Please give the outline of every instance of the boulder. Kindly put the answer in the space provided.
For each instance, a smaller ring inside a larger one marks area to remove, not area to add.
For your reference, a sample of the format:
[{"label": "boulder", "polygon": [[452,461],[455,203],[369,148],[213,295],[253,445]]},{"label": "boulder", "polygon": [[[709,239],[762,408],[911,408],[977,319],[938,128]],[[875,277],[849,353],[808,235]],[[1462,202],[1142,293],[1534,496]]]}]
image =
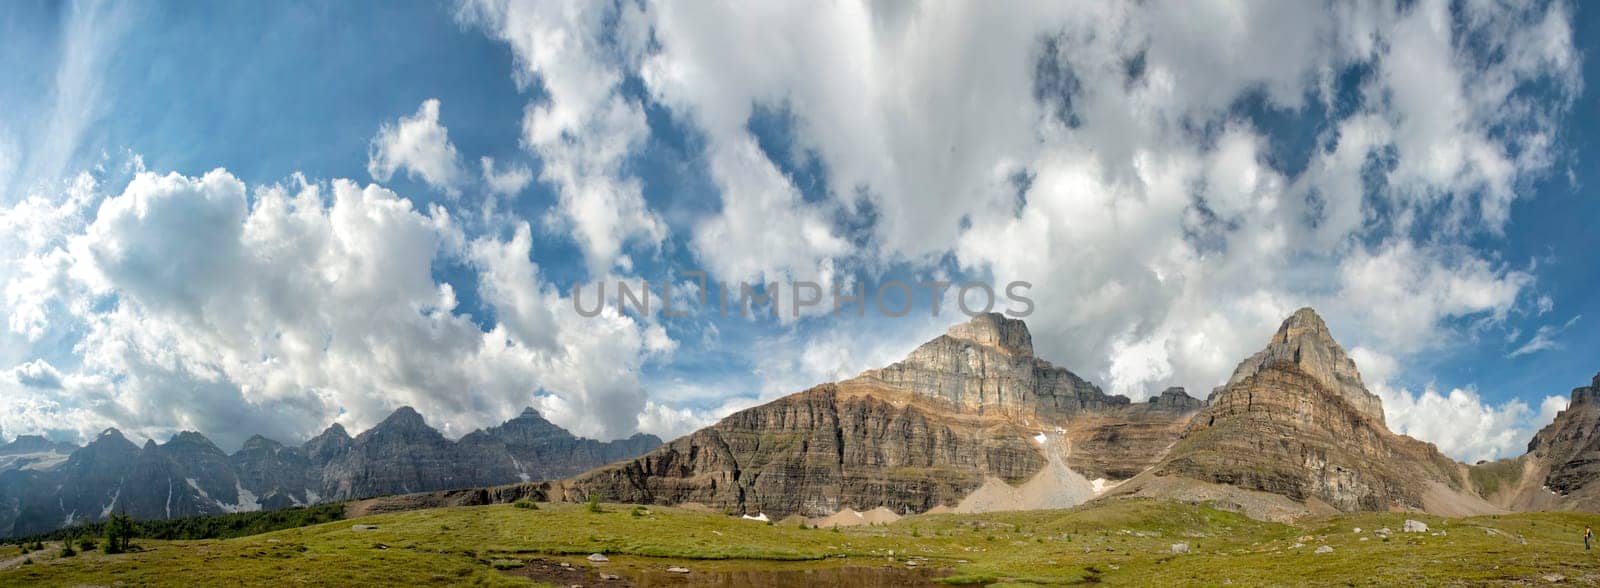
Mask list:
[{"label": "boulder", "polygon": [[1408,520],[1404,521],[1403,531],[1407,533],[1426,533],[1429,529],[1427,525],[1420,521],[1412,520]]},{"label": "boulder", "polygon": [[1176,554],[1186,554],[1190,552],[1189,544],[1185,543],[1176,543],[1171,545],[1170,552]]},{"label": "boulder", "polygon": [[1325,554],[1332,553],[1335,549],[1331,546],[1327,545],[1318,546],[1314,551],[1315,554]]}]

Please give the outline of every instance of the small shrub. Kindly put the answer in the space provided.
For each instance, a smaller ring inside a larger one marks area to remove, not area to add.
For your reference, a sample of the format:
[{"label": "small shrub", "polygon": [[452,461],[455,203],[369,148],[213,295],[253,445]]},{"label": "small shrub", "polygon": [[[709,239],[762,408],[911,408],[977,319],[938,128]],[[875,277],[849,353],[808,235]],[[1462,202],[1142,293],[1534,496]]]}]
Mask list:
[{"label": "small shrub", "polygon": [[89,537],[84,537],[77,540],[79,550],[87,552],[95,550],[98,546],[95,540]]},{"label": "small shrub", "polygon": [[587,507],[588,512],[597,514],[605,512],[600,505],[598,493],[591,493],[588,498]]},{"label": "small shrub", "polygon": [[921,537],[921,533],[914,525],[911,529],[911,537]]},{"label": "small shrub", "polygon": [[77,553],[71,545],[70,541],[64,543],[60,553],[60,557],[65,558],[73,557],[77,555]]},{"label": "small shrub", "polygon": [[632,510],[630,511],[630,515],[634,517],[642,517],[649,513],[643,506],[634,506]]},{"label": "small shrub", "polygon": [[526,500],[518,500],[512,505],[515,507],[521,509],[538,510],[538,507],[536,503]]}]

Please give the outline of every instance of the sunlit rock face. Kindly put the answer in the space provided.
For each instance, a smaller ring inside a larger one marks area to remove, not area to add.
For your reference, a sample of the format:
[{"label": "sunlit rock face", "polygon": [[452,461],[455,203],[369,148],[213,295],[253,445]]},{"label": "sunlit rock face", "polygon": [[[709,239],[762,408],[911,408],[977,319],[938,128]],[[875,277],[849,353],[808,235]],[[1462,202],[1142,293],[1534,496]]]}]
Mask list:
[{"label": "sunlit rock face", "polygon": [[1366,389],[1355,363],[1335,340],[1322,318],[1312,308],[1302,308],[1286,319],[1265,348],[1240,364],[1227,384],[1234,385],[1272,365],[1280,363],[1292,364],[1324,388],[1338,394],[1360,414],[1381,425],[1385,423],[1381,400]]},{"label": "sunlit rock face", "polygon": [[1024,322],[989,312],[952,327],[947,333],[920,346],[903,360],[884,368],[866,371],[856,380],[892,389],[907,391],[947,401],[959,412],[974,414],[1001,414],[1042,419],[1048,421],[1063,421],[1074,414],[1129,404],[1127,397],[1106,395],[1101,389],[1069,371],[1034,356],[1031,336]]}]

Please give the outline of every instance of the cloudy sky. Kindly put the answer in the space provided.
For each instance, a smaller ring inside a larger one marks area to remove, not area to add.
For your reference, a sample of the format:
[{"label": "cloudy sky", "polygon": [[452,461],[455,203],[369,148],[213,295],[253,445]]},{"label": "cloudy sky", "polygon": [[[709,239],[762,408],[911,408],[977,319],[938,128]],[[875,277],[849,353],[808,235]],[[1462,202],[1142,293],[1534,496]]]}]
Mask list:
[{"label": "cloudy sky", "polygon": [[642,431],[672,437],[751,404],[890,362],[963,317],[925,295],[907,317],[808,314],[776,318],[608,311],[591,319],[573,311],[573,286],[670,281],[691,299],[698,270],[716,282],[814,282],[825,288],[926,281],[1031,282],[1031,326],[1040,355],[1135,400],[1176,384],[1204,396],[1299,306],[1316,306],[1384,401],[1390,425],[1466,460],[1513,455],[1600,367],[1600,198],[1600,102],[1591,93],[1600,11],[1560,2],[1508,7],[1496,2],[1369,4],[1161,2],[538,2],[53,3],[25,0],[0,4],[0,439],[34,432],[76,442],[109,425],[141,439],[200,429],[230,451],[254,431],[297,443],[336,421],[357,431],[410,404],[451,437],[506,419],[530,404],[578,434],[607,439]]}]

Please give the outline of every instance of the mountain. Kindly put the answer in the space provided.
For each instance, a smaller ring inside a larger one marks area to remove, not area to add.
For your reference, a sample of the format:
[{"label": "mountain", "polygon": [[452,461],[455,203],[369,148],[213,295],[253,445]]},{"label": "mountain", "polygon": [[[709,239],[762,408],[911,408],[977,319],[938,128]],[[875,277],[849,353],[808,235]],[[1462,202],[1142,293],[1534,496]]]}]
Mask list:
[{"label": "mountain", "polygon": [[1004,488],[1039,480],[1042,487],[1071,482],[1078,503],[1092,495],[1091,481],[1069,470],[1069,463],[1100,476],[1122,471],[1124,457],[1169,446],[1201,403],[1178,391],[1136,406],[1123,396],[1111,396],[1069,371],[1034,356],[1031,337],[1023,321],[985,313],[920,346],[902,361],[843,382],[826,384],[737,413],[636,459],[613,464],[550,487],[551,498],[581,500],[595,492],[608,500],[669,504],[692,503],[749,514],[826,516],[847,508],[862,511],[883,507],[900,514],[956,507],[983,487],[1005,495]]},{"label": "mountain", "polygon": [[1483,514],[1502,511],[1482,498],[1467,480],[1467,468],[1440,453],[1433,445],[1388,431],[1379,398],[1366,390],[1354,363],[1334,340],[1322,319],[1309,308],[1299,310],[1284,321],[1265,349],[1242,362],[1226,385],[1214,392],[1205,408],[1191,420],[1181,438],[1156,465],[1119,488],[1117,493],[1178,498],[1204,497],[1234,503],[1248,512],[1271,518],[1338,511],[1420,510],[1443,515]]},{"label": "mountain", "polygon": [[116,429],[108,429],[83,448],[51,443],[40,437],[22,437],[0,449],[0,536],[26,535],[104,518],[117,511],[143,520],[286,508],[326,501],[494,485],[558,478],[644,453],[662,443],[650,434],[609,442],[578,438],[529,409],[506,423],[451,441],[426,424],[420,413],[403,406],[378,425],[352,439],[338,423],[299,447],[290,447],[258,435],[247,440],[241,449],[230,456],[198,432],[180,432],[163,444],[133,445]]}]

